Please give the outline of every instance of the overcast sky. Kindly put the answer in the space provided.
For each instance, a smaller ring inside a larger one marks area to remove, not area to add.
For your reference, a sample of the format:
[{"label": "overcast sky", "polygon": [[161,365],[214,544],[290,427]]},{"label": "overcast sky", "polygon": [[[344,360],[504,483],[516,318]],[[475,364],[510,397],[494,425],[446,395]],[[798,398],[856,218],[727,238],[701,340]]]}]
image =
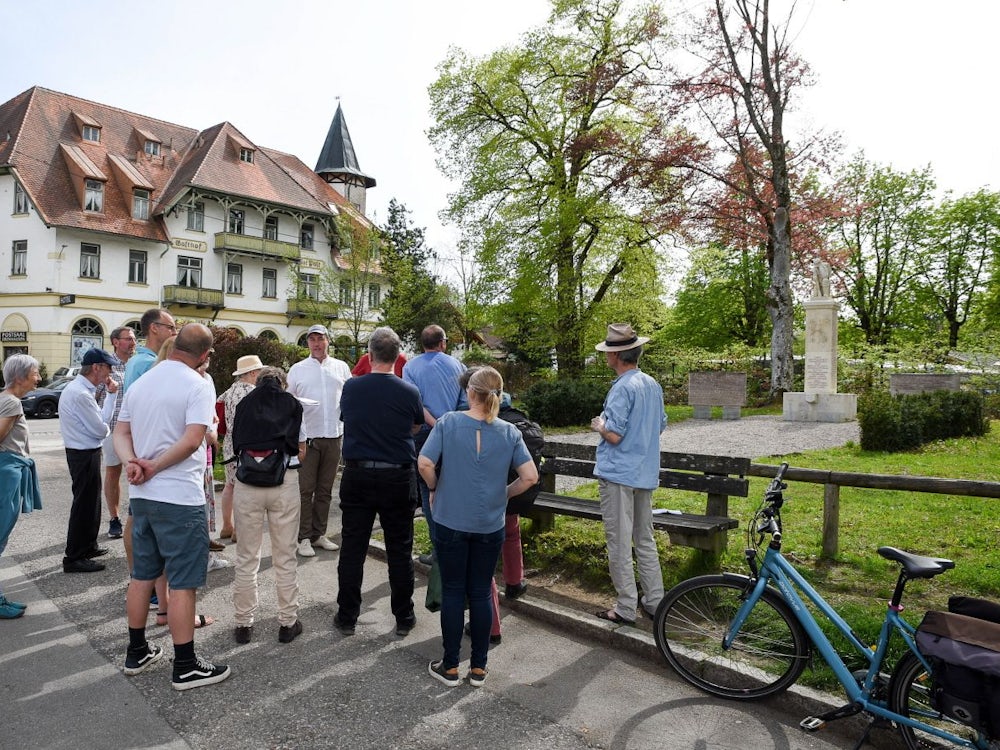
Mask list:
[{"label": "overcast sky", "polygon": [[[369,216],[381,224],[391,197],[407,205],[417,226],[427,226],[429,243],[446,254],[455,244],[454,235],[439,226],[437,214],[445,205],[448,186],[436,170],[425,132],[429,124],[426,90],[450,44],[480,55],[517,40],[521,32],[546,21],[549,5],[545,0],[505,0],[497,3],[472,0],[357,0],[348,4],[339,0],[177,0],[156,4],[126,0],[51,0],[44,2],[4,2],[4,64],[0,69],[0,102],[37,85],[202,130],[227,119],[257,144],[293,153],[313,167],[340,97],[361,168],[379,182],[368,198]],[[946,3],[917,0],[800,0],[796,49],[812,66],[818,82],[794,117],[843,134],[849,152],[862,147],[869,158],[908,170],[932,163],[940,187],[961,194],[987,185],[1000,186],[996,115],[997,30],[1000,26],[1000,3],[983,0],[956,0]],[[691,0],[695,8],[707,0]]]}]

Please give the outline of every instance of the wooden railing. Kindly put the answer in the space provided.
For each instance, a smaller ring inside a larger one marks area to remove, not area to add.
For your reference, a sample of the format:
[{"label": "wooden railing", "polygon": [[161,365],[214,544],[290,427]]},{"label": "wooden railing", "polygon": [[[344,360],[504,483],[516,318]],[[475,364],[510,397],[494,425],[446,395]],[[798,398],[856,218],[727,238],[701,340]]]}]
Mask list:
[{"label": "wooden railing", "polygon": [[[821,556],[829,560],[837,556],[839,546],[840,487],[847,487],[882,490],[906,491],[991,498],[1000,498],[1000,482],[901,475],[866,474],[802,468],[790,466],[784,476],[784,480],[820,484],[824,486],[824,506]],[[747,474],[751,476],[771,478],[777,473],[778,466],[752,463]]]}]

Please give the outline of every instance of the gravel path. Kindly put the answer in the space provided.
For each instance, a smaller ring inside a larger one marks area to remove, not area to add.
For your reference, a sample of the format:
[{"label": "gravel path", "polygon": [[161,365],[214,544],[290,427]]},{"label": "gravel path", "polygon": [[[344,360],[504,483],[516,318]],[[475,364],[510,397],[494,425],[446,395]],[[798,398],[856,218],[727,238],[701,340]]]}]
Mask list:
[{"label": "gravel path", "polygon": [[[667,451],[755,458],[785,456],[811,450],[842,446],[852,441],[856,443],[860,440],[858,422],[827,423],[785,422],[779,415],[746,416],[738,420],[698,420],[690,419],[674,424],[669,424],[661,436],[661,449]],[[591,444],[599,442],[595,432],[548,436],[553,440]]]}]

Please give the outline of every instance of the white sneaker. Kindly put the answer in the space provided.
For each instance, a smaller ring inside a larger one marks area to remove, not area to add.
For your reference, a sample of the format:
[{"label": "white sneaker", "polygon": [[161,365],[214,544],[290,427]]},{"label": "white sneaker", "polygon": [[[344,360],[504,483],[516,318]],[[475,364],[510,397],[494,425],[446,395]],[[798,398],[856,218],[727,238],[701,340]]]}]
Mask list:
[{"label": "white sneaker", "polygon": [[218,556],[213,553],[210,553],[207,570],[210,572],[231,567],[234,564],[229,560]]},{"label": "white sneaker", "polygon": [[309,539],[307,538],[300,541],[297,550],[298,555],[305,557],[310,557],[315,556],[315,552]]},{"label": "white sneaker", "polygon": [[325,536],[320,536],[317,540],[314,545],[328,551],[334,551],[339,549],[339,545],[334,542]]}]

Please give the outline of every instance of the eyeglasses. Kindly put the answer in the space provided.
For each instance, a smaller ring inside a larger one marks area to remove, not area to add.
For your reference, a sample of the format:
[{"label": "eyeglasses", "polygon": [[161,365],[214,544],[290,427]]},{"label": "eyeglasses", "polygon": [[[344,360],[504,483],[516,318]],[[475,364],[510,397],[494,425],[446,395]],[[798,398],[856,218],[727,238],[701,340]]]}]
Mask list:
[{"label": "eyeglasses", "polygon": [[152,324],[162,326],[167,328],[176,333],[177,329],[176,324],[171,324],[165,323],[161,321],[156,321]]}]

